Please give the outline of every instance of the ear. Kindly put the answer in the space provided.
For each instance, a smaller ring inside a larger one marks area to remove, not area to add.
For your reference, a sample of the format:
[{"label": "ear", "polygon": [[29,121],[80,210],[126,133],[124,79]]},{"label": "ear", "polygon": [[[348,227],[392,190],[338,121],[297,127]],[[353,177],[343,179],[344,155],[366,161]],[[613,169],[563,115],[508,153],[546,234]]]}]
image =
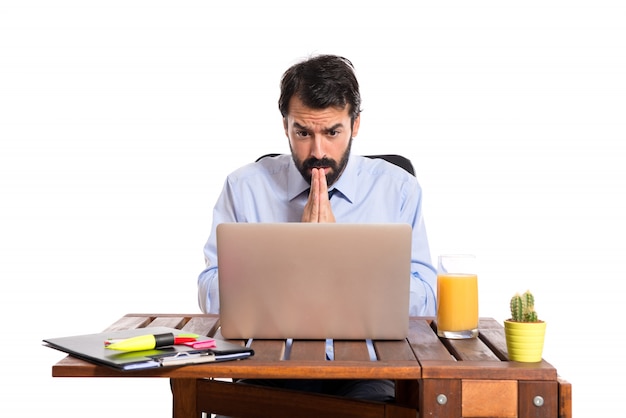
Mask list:
[{"label": "ear", "polygon": [[352,138],[356,137],[358,133],[360,125],[360,113],[355,119],[352,128]]}]

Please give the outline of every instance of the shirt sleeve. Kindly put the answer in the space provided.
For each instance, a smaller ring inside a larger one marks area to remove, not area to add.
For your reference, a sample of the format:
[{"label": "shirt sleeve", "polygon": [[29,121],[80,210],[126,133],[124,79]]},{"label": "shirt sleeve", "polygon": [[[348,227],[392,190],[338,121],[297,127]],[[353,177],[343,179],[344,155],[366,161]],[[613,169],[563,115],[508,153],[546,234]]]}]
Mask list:
[{"label": "shirt sleeve", "polygon": [[218,274],[217,255],[216,232],[216,228],[218,224],[228,222],[237,222],[237,217],[235,211],[236,206],[229,177],[227,178],[222,191],[214,208],[212,225],[210,235],[204,247],[205,268],[200,274],[198,278],[198,304],[203,313],[219,313],[219,297]]},{"label": "shirt sleeve", "polygon": [[436,270],[433,266],[430,251],[423,215],[422,208],[422,192],[421,188],[417,182],[409,182],[407,186],[406,194],[407,198],[404,204],[402,217],[412,225],[412,257],[411,274],[409,315],[414,316],[436,316]]}]

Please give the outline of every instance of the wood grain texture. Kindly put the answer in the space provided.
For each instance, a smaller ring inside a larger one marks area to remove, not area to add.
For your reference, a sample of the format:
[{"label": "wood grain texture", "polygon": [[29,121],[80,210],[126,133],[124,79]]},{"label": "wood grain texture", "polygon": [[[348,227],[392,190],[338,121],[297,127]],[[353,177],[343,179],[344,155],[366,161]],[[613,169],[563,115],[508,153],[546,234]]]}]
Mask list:
[{"label": "wood grain texture", "polygon": [[[508,361],[502,324],[490,318],[480,318],[479,338],[470,340],[448,340],[437,337],[431,318],[410,318],[408,337],[403,341],[374,341],[368,346],[365,341],[332,341],[332,355],[327,356],[326,341],[298,340],[230,340],[235,344],[248,345],[255,350],[255,356],[244,360],[133,371],[122,371],[93,364],[68,356],[51,367],[54,377],[140,377],[171,378],[172,384],[174,418],[196,416],[209,408],[225,415],[266,416],[272,405],[281,407],[273,411],[273,416],[318,416],[323,415],[372,417],[415,417],[418,409],[423,417],[543,417],[572,418],[572,388],[570,383],[558,376],[556,368],[544,360],[538,363],[521,363]],[[245,385],[213,380],[230,378],[287,379],[396,379],[396,403],[381,404],[301,393],[287,393],[281,390],[262,388],[241,388]],[[107,331],[165,326],[222,339],[217,315],[167,314],[128,314],[114,322]]]}]

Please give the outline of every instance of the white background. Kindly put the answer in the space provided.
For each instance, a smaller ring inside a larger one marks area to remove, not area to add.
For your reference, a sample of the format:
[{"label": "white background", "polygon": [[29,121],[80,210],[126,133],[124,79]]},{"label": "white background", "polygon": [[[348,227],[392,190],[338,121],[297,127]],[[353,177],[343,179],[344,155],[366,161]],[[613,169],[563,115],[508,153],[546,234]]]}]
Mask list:
[{"label": "white background", "polygon": [[529,288],[535,293],[537,311],[549,323],[544,355],[573,386],[575,417],[615,417],[623,404],[619,381],[625,372],[620,342],[623,296],[625,215],[626,7],[622,1],[502,1],[404,2],[320,1],[309,7],[286,1],[257,2],[141,1],[21,1],[0,2],[0,307],[2,311],[0,415],[4,417],[170,417],[170,390],[166,379],[52,379],[50,367],[64,355],[40,345],[43,338],[97,332],[128,312],[197,312],[196,279],[203,266],[202,249],[210,227],[212,208],[227,173],[267,152],[288,152],[277,107],[279,77],[290,64],[312,53],[337,53],[353,60],[363,89],[362,127],[353,147],[356,153],[401,153],[412,159],[425,194],[424,207],[433,256],[446,251],[472,252],[480,259],[480,314],[502,320],[507,317],[509,296]]}]

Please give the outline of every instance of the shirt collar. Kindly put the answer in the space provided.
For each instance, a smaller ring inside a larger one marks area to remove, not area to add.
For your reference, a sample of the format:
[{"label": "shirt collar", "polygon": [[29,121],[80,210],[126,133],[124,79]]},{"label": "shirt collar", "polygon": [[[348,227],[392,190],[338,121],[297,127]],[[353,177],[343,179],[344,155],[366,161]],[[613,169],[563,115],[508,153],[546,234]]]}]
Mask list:
[{"label": "shirt collar", "polygon": [[[353,202],[356,194],[358,164],[355,160],[354,155],[349,155],[348,163],[340,177],[330,189],[335,189],[350,202]],[[301,194],[310,189],[310,184],[305,181],[292,159],[289,166],[288,195],[289,200],[292,200]]]},{"label": "shirt collar", "polygon": [[331,188],[331,190],[335,189],[351,203],[353,202],[356,195],[357,183],[358,162],[354,155],[350,155],[348,162],[343,172],[339,178]]},{"label": "shirt collar", "polygon": [[290,158],[290,162],[288,170],[288,198],[290,201],[294,199],[301,194],[310,188],[310,184],[306,182],[297,168],[294,163],[293,158]]}]

